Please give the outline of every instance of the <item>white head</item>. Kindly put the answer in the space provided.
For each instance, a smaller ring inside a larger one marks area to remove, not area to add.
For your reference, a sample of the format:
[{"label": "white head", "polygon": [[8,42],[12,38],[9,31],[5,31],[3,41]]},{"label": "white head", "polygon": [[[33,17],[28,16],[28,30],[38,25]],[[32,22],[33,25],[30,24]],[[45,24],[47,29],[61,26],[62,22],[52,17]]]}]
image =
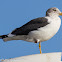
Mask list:
[{"label": "white head", "polygon": [[57,8],[55,7],[51,8],[46,11],[46,16],[57,16],[62,15],[61,11]]}]

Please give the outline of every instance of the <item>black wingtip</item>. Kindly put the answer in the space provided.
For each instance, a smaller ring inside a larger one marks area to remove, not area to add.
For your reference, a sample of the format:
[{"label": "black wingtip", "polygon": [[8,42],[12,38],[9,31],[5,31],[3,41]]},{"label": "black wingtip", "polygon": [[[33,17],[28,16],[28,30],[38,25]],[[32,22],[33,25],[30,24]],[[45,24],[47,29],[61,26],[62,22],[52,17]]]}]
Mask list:
[{"label": "black wingtip", "polygon": [[0,36],[0,39],[2,39],[2,36]]},{"label": "black wingtip", "polygon": [[1,39],[8,37],[7,35],[1,35],[0,38]]}]

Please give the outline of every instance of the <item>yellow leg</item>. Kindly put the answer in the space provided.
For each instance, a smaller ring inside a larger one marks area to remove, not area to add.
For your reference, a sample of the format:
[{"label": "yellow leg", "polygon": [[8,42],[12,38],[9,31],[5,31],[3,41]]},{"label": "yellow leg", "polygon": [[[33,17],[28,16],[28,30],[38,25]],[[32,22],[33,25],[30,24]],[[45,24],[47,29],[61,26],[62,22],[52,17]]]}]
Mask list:
[{"label": "yellow leg", "polygon": [[40,54],[42,53],[41,50],[41,42],[39,42],[39,46]]}]

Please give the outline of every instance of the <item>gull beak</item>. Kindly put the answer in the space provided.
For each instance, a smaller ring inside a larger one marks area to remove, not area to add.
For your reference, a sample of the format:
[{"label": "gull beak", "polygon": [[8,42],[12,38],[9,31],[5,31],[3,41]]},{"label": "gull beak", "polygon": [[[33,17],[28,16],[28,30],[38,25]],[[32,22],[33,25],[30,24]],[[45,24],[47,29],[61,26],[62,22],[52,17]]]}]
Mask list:
[{"label": "gull beak", "polygon": [[62,16],[62,13],[59,13],[60,16]]}]

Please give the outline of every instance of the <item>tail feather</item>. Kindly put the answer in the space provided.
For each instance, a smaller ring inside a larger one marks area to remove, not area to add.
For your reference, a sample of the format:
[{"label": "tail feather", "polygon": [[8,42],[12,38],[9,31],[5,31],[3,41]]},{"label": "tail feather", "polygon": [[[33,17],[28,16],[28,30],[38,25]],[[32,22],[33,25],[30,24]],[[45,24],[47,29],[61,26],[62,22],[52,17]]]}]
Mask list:
[{"label": "tail feather", "polygon": [[2,40],[6,42],[7,41],[13,40],[13,36],[16,36],[12,34],[8,34],[6,35],[2,35],[1,34],[0,39],[4,39]]},{"label": "tail feather", "polygon": [[7,35],[1,35],[0,38],[1,39],[8,37]]}]

